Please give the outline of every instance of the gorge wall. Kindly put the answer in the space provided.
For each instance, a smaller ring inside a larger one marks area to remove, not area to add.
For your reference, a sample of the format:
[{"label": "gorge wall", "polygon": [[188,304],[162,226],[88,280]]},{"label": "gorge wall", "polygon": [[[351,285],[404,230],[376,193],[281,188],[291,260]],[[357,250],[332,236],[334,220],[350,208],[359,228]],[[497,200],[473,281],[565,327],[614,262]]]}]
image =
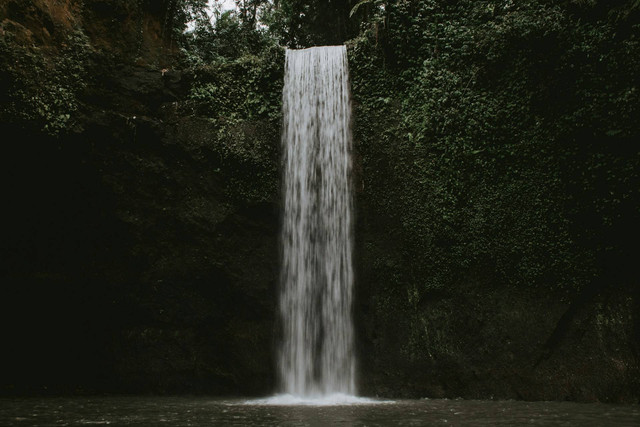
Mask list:
[{"label": "gorge wall", "polygon": [[[494,398],[637,402],[640,395],[640,288],[633,267],[638,230],[639,151],[637,147],[638,69],[637,12],[614,19],[594,6],[551,6],[535,0],[515,9],[493,2],[390,2],[384,11],[361,8],[362,31],[347,43],[351,70],[356,158],[356,318],[361,394],[379,396]],[[119,392],[265,394],[274,390],[280,200],[280,128],[284,49],[266,44],[257,53],[206,65],[184,65],[172,22],[181,18],[174,2],[74,1],[5,1],[0,8],[0,123],[5,214],[0,275],[3,285],[3,347],[11,362],[2,366],[2,394]]]},{"label": "gorge wall", "polygon": [[[2,161],[5,218],[2,241],[3,327],[9,363],[2,368],[4,393],[65,393],[106,391],[159,392],[263,393],[270,391],[274,380],[272,356],[278,258],[278,157],[282,72],[280,51],[267,52],[267,59],[183,72],[175,69],[176,48],[163,29],[170,12],[146,2],[91,1],[79,2],[16,1],[5,4],[2,15],[2,112],[0,128],[3,136]],[[259,87],[269,99],[265,111],[248,114],[237,94]],[[210,91],[223,84],[225,95],[217,95],[211,105],[199,100],[195,84]]]},{"label": "gorge wall", "polygon": [[638,114],[636,88],[639,63],[631,58],[637,50],[638,9],[620,1],[614,5],[541,2],[478,2],[400,1],[386,3],[359,37],[349,42],[352,89],[355,101],[355,137],[361,172],[357,204],[359,212],[359,307],[363,325],[364,389],[389,394],[485,398],[636,401],[638,394],[638,286],[633,259],[639,230],[637,125],[632,117]]}]

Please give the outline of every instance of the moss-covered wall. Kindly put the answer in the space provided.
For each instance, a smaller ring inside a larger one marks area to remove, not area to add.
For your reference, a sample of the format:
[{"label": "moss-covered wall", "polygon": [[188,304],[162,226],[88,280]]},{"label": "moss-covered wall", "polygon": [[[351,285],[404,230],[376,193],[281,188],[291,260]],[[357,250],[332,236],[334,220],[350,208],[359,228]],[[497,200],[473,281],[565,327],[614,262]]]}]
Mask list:
[{"label": "moss-covered wall", "polygon": [[636,401],[639,388],[638,339],[640,331],[638,284],[633,261],[639,230],[640,151],[638,147],[638,72],[637,7],[623,2],[611,7],[543,2],[472,2],[389,1],[360,36],[349,43],[357,152],[359,156],[358,208],[359,310],[362,346],[363,390],[371,393],[455,397]]}]

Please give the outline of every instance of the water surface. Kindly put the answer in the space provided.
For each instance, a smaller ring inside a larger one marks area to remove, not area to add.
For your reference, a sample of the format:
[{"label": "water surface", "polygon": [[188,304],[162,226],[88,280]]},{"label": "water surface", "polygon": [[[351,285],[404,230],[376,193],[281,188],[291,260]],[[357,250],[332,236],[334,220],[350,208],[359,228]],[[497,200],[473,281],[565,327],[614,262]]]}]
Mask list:
[{"label": "water surface", "polygon": [[366,403],[332,406],[247,404],[246,400],[230,400],[202,397],[134,397],[38,398],[0,399],[0,426],[75,426],[98,425],[123,426],[316,426],[423,426],[427,425],[444,426],[509,426],[528,425],[551,426],[640,426],[640,407],[636,405],[618,405],[541,402],[444,400],[405,400],[376,404]]}]

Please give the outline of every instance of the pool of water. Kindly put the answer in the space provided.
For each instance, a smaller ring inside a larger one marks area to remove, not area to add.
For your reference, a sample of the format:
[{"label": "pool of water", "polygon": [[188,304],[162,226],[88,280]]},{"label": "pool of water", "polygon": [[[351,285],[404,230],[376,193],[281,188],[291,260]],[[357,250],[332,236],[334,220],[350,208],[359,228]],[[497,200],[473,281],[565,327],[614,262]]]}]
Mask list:
[{"label": "pool of water", "polygon": [[462,400],[413,400],[381,401],[364,400],[331,405],[314,405],[312,401],[305,404],[291,405],[280,399],[245,400],[198,397],[119,397],[51,398],[20,398],[0,399],[0,426],[75,426],[98,425],[123,426],[308,426],[423,426],[427,425],[446,426],[507,426],[530,425],[559,426],[640,426],[640,405],[585,404],[557,402],[484,401]]}]

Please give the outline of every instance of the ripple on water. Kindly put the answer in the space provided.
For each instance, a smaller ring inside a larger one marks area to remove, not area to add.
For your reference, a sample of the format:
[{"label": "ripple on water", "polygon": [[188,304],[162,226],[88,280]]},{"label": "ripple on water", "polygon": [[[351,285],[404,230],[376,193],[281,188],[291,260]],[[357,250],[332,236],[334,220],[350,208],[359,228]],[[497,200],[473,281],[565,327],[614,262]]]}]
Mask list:
[{"label": "ripple on water", "polygon": [[476,427],[508,427],[524,425],[544,426],[617,427],[640,427],[640,408],[636,405],[583,404],[567,402],[476,401],[468,400],[404,400],[388,401],[345,395],[337,395],[314,399],[283,395],[254,400],[240,399],[233,400],[208,397],[179,397],[133,396],[74,398],[26,398],[0,399],[0,426],[21,427],[102,425],[127,426],[211,427],[211,425],[232,426],[300,427],[334,425],[361,427],[367,426],[394,427],[398,425],[450,425]]}]

